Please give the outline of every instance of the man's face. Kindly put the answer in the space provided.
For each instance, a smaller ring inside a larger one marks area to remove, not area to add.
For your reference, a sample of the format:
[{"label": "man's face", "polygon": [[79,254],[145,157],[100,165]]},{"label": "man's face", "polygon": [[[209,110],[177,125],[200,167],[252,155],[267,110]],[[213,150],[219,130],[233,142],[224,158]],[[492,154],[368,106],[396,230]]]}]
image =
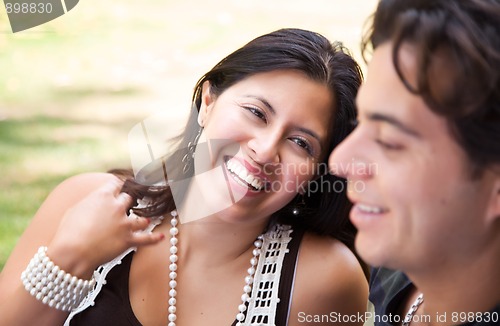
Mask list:
[{"label": "man's face", "polygon": [[[430,110],[421,97],[409,92],[398,77],[392,62],[392,44],[386,43],[376,48],[368,69],[368,76],[357,97],[359,124],[352,134],[332,153],[329,163],[332,172],[348,179],[348,184],[357,186],[349,188],[348,195],[354,205],[350,215],[351,220],[358,229],[356,247],[362,257],[370,264],[402,269],[408,272],[431,266],[438,268],[468,260],[470,255],[479,254],[484,245],[487,230],[486,215],[492,192],[494,179],[487,172],[482,178],[471,178],[471,168],[465,153],[452,136],[447,121]],[[414,59],[410,46],[403,46],[399,57],[403,73],[410,82],[415,82]],[[447,78],[444,70],[441,78]]]}]

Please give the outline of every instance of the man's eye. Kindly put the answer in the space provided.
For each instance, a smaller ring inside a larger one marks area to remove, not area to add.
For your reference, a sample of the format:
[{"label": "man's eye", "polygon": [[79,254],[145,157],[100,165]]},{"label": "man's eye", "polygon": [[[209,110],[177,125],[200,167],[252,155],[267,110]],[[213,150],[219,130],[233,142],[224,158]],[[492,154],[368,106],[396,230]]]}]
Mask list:
[{"label": "man's eye", "polygon": [[402,145],[386,142],[379,139],[377,139],[376,142],[378,144],[384,149],[387,150],[391,150],[396,151],[394,150],[399,150],[403,149],[403,147]]}]

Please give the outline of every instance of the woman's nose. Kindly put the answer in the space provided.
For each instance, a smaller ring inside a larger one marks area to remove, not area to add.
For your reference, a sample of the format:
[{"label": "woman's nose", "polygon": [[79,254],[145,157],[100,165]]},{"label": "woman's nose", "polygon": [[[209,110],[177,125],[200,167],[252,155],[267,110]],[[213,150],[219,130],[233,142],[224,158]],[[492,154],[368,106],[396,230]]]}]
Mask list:
[{"label": "woman's nose", "polygon": [[268,133],[261,133],[249,140],[248,145],[253,154],[253,158],[257,163],[264,164],[275,164],[280,163],[279,147],[281,142],[281,137],[276,132],[272,133],[270,132]]}]

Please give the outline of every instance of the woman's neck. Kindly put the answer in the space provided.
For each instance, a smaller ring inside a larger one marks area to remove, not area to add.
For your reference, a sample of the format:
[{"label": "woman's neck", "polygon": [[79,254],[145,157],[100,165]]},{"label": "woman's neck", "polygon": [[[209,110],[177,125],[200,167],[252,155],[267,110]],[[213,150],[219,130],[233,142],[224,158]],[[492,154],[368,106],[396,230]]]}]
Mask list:
[{"label": "woman's neck", "polygon": [[[234,261],[243,256],[244,260],[248,260],[248,251],[254,250],[254,242],[260,234],[264,232],[268,222],[267,220],[263,220],[256,223],[231,223],[223,221],[213,214],[212,216],[186,223],[182,223],[178,226],[179,230],[179,252],[183,260],[189,260],[191,255],[196,255],[197,260],[202,260],[201,263],[208,267],[211,265],[219,265],[222,263]],[[181,222],[183,217],[180,217]]]}]

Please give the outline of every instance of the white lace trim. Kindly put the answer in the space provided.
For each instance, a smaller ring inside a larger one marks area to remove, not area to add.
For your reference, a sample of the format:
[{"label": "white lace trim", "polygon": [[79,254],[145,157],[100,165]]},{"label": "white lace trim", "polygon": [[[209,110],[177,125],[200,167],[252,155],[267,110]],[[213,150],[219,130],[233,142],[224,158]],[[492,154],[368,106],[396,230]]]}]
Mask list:
[{"label": "white lace trim", "polygon": [[250,326],[275,325],[275,319],[277,304],[281,301],[278,297],[278,291],[280,282],[281,272],[285,255],[289,250],[287,247],[291,239],[290,235],[293,231],[291,227],[287,225],[278,225],[264,235],[262,250],[258,263],[253,285],[251,299],[249,303],[247,315],[243,325]]},{"label": "white lace trim", "polygon": [[[254,326],[275,325],[275,318],[277,306],[280,300],[278,297],[278,292],[282,267],[285,254],[289,252],[288,245],[291,239],[290,235],[293,231],[290,226],[278,224],[267,232],[263,237],[262,253],[259,257],[253,284],[251,299],[249,303],[247,314],[243,325],[248,326]],[[106,283],[106,278],[110,270],[121,263],[123,258],[132,251],[136,251],[136,247],[131,247],[111,261],[100,266],[93,272],[97,283],[76,309],[72,310],[65,322],[63,326],[69,326],[72,318],[77,314],[95,304],[95,300],[102,288]],[[163,217],[153,220],[144,232],[152,232],[155,227],[160,224]],[[131,213],[128,218],[136,218],[135,214]]]}]

